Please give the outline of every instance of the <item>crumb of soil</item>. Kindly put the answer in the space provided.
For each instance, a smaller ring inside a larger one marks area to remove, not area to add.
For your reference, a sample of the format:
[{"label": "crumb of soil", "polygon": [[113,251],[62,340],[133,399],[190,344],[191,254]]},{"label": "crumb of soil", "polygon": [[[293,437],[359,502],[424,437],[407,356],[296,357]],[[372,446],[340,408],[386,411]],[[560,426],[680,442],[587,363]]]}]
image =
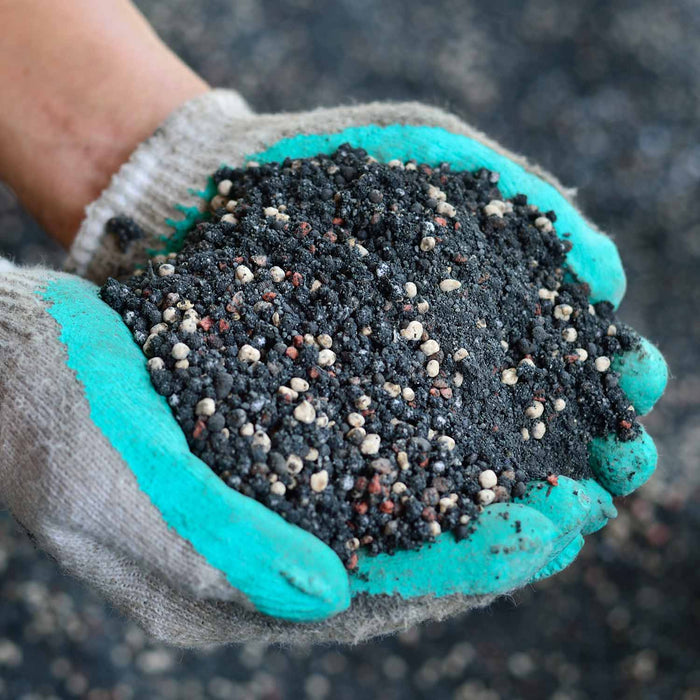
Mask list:
[{"label": "crumb of soil", "polygon": [[105,225],[106,232],[116,238],[117,244],[122,252],[127,252],[133,241],[143,238],[145,233],[141,227],[131,218],[126,216],[121,215],[110,218]]},{"label": "crumb of soil", "polygon": [[122,283],[109,279],[101,297],[120,313],[147,357],[153,385],[166,398],[193,451],[231,487],[261,502],[330,545],[351,570],[361,546],[372,554],[418,547],[446,530],[465,538],[485,505],[522,495],[528,481],[561,475],[577,479],[590,477],[586,451],[591,438],[614,432],[623,441],[639,434],[635,414],[610,367],[610,358],[639,342],[606,302],[589,306],[586,285],[565,282],[562,267],[571,244],[555,235],[556,215],[529,205],[524,195],[503,199],[495,171],[452,172],[447,165],[434,168],[412,162],[382,164],[347,144],[329,156],[217,171],[209,219],[190,230],[179,253],[155,258],[147,270]]}]

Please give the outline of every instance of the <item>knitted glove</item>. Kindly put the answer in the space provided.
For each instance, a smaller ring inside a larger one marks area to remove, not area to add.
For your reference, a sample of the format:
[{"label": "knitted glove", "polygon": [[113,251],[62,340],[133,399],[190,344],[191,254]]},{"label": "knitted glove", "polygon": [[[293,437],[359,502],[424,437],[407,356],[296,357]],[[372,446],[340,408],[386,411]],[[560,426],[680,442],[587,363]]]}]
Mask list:
[{"label": "knitted glove", "polygon": [[[66,569],[87,580],[160,639],[189,646],[250,639],[269,641],[360,640],[488,603],[493,597],[558,571],[573,560],[587,535],[616,515],[611,496],[629,492],[648,479],[655,466],[656,452],[645,432],[634,444],[601,439],[593,443],[590,462],[598,479],[578,482],[560,477],[558,487],[534,482],[519,502],[486,506],[472,536],[458,543],[447,532],[431,547],[359,559],[358,574],[349,576],[326,545],[224,485],[191,453],[166,403],[152,388],[143,357],[120,318],[97,298],[95,287],[69,276],[36,270],[8,272],[2,276],[0,327],[0,451],[0,491],[18,520]],[[593,300],[621,301],[625,280],[614,245],[581,217],[557,183],[441,111],[416,105],[376,105],[303,114],[253,117],[242,115],[237,95],[217,90],[182,107],[136,152],[89,211],[72,251],[71,267],[96,281],[130,271],[173,232],[166,220],[177,202],[186,213],[184,227],[198,216],[199,194],[189,187],[205,187],[208,175],[222,163],[238,167],[248,155],[259,161],[316,155],[348,141],[381,160],[414,158],[427,163],[450,161],[455,169],[489,168],[501,172],[500,187],[506,197],[521,191],[543,210],[554,209],[574,244],[568,267],[590,285]],[[623,387],[639,412],[652,406],[665,387],[666,368],[657,350],[646,341],[639,352],[615,359]],[[125,253],[103,232],[107,219],[126,212],[149,234]]]}]

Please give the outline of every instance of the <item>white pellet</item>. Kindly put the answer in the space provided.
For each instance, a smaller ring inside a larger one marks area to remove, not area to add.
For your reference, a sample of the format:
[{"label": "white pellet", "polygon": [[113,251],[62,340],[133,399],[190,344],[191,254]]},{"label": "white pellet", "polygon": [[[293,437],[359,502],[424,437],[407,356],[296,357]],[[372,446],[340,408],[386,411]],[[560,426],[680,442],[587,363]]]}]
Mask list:
[{"label": "white pellet", "polygon": [[289,382],[290,386],[294,391],[299,392],[306,392],[309,388],[309,383],[302,378],[294,377]]},{"label": "white pellet", "polygon": [[430,356],[435,354],[440,351],[440,346],[438,342],[432,339],[430,339],[420,345],[420,349],[426,356]]},{"label": "white pellet", "polygon": [[316,418],[316,412],[312,404],[304,399],[294,410],[293,415],[296,420],[302,423],[309,424],[313,423]]},{"label": "white pellet", "polygon": [[173,347],[171,351],[172,357],[177,360],[181,360],[186,359],[190,352],[189,346],[181,342],[177,342]]},{"label": "white pellet", "polygon": [[516,368],[508,368],[503,370],[501,374],[501,382],[506,385],[515,385],[518,381],[518,377]]},{"label": "white pellet", "polygon": [[453,291],[459,289],[463,285],[459,281],[454,279],[448,278],[449,279],[442,280],[439,284],[439,288],[444,292],[448,292]]},{"label": "white pellet", "polygon": [[253,273],[247,266],[243,265],[239,265],[236,269],[235,274],[236,277],[242,284],[246,284],[253,281],[254,277]]},{"label": "white pellet", "polygon": [[260,351],[252,346],[248,344],[244,344],[239,350],[238,359],[244,362],[258,362],[261,357]]},{"label": "white pellet", "polygon": [[402,337],[408,340],[419,340],[422,336],[424,330],[422,324],[418,321],[411,321],[400,333]]},{"label": "white pellet", "polygon": [[539,418],[544,411],[544,407],[542,403],[535,401],[525,410],[525,415],[529,418]]},{"label": "white pellet", "polygon": [[216,406],[214,400],[210,398],[204,398],[199,401],[196,405],[195,409],[195,413],[200,416],[208,417],[214,414],[216,410]]},{"label": "white pellet", "polygon": [[601,372],[605,372],[611,367],[611,362],[609,358],[605,356],[601,356],[595,359],[595,367],[597,371]]},{"label": "white pellet", "polygon": [[328,472],[324,469],[311,475],[310,480],[310,485],[312,490],[318,493],[323,491],[327,487],[329,480]]}]

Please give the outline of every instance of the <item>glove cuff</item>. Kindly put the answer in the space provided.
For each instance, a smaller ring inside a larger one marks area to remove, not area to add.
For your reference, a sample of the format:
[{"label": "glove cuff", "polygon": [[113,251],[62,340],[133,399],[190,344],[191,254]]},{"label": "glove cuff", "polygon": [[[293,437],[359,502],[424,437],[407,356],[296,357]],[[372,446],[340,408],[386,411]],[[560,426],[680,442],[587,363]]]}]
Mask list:
[{"label": "glove cuff", "polygon": [[[103,284],[107,277],[133,272],[134,261],[143,258],[146,250],[161,247],[160,237],[169,235],[171,231],[165,219],[178,217],[175,204],[193,202],[188,188],[203,186],[201,174],[215,170],[219,165],[207,144],[216,139],[222,125],[252,117],[253,113],[243,98],[234,90],[216,89],[190,100],[174,111],[145,142],[138,146],[127,161],[112,178],[110,183],[97,200],[89,205],[65,264],[65,269]],[[105,234],[105,225],[110,218],[122,214],[130,217],[146,231],[147,238],[136,242],[126,253],[120,250],[115,240]]]}]

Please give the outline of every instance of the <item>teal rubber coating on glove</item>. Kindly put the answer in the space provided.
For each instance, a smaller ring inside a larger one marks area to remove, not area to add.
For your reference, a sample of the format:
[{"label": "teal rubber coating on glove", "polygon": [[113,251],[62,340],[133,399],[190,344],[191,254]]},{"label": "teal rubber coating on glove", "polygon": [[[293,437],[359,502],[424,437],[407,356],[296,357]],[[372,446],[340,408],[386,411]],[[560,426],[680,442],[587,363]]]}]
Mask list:
[{"label": "teal rubber coating on glove", "polygon": [[51,281],[42,295],[50,304],[48,311],[61,327],[60,339],[68,351],[68,364],[84,387],[93,421],[132,470],[139,486],[164,517],[165,522],[187,541],[262,613],[293,621],[321,620],[347,608],[350,602],[348,576],[338,556],[320,540],[260,504],[225,485],[206,464],[192,454],[166,400],[154,390],[142,354],[119,315],[98,298],[98,288],[78,278]]},{"label": "teal rubber coating on glove", "polygon": [[591,442],[589,448],[589,463],[598,481],[614,496],[621,496],[626,495],[637,489],[649,479],[655,470],[658,458],[656,447],[653,440],[642,427],[642,431],[637,439],[625,442],[619,441],[615,435],[610,435],[604,438],[594,438]]},{"label": "teal rubber coating on glove", "polygon": [[584,544],[584,538],[581,534],[575,536],[563,550],[558,555],[535,574],[531,580],[532,583],[549,577],[558,573],[571,564],[576,558],[580,552]]},{"label": "teal rubber coating on glove", "polygon": [[551,556],[555,557],[570,544],[589,520],[592,501],[585,488],[580,482],[564,476],[559,476],[557,485],[553,485],[546,481],[536,481],[528,483],[526,490],[522,497],[518,498],[515,502],[522,503],[536,510],[550,520],[559,531],[559,536],[552,544]]},{"label": "teal rubber coating on glove", "polygon": [[587,522],[584,525],[581,530],[581,535],[587,535],[597,531],[604,527],[609,520],[617,517],[617,510],[614,505],[612,495],[594,479],[585,479],[578,482],[585,488],[588,495],[591,499],[591,505]]},{"label": "teal rubber coating on glove", "polygon": [[664,392],[668,378],[668,368],[664,358],[659,350],[647,338],[641,338],[639,347],[613,358],[612,369],[621,374],[619,384],[633,405],[638,414],[643,415],[649,412]]},{"label": "teal rubber coating on glove", "polygon": [[527,194],[529,203],[538,206],[542,212],[554,210],[557,215],[556,229],[560,234],[565,234],[574,247],[567,256],[567,264],[580,280],[589,284],[591,302],[607,300],[617,307],[625,294],[626,280],[617,248],[610,238],[595,230],[557,188],[490,147],[472,138],[452,133],[440,127],[401,125],[396,124],[384,127],[373,125],[352,127],[336,133],[308,135],[299,135],[281,140],[262,152],[247,158],[259,162],[280,162],[287,158],[300,158],[311,157],[320,153],[330,154],[345,142],[363,148],[372,156],[384,162],[394,159],[405,161],[411,159],[434,166],[448,161],[454,169],[473,171],[482,167],[499,172],[500,178],[498,185],[504,197],[511,197],[519,193]]},{"label": "teal rubber coating on glove", "polygon": [[457,542],[451,531],[440,535],[433,544],[424,545],[418,550],[402,550],[395,553],[370,556],[359,552],[358,574],[351,578],[352,595],[360,593],[398,595],[408,598],[430,594],[442,596],[458,593],[470,595],[503,593],[523,585],[550,560],[553,545],[561,534],[551,521],[536,510],[525,505],[512,503],[498,503],[486,507],[479,517],[470,538]]}]

